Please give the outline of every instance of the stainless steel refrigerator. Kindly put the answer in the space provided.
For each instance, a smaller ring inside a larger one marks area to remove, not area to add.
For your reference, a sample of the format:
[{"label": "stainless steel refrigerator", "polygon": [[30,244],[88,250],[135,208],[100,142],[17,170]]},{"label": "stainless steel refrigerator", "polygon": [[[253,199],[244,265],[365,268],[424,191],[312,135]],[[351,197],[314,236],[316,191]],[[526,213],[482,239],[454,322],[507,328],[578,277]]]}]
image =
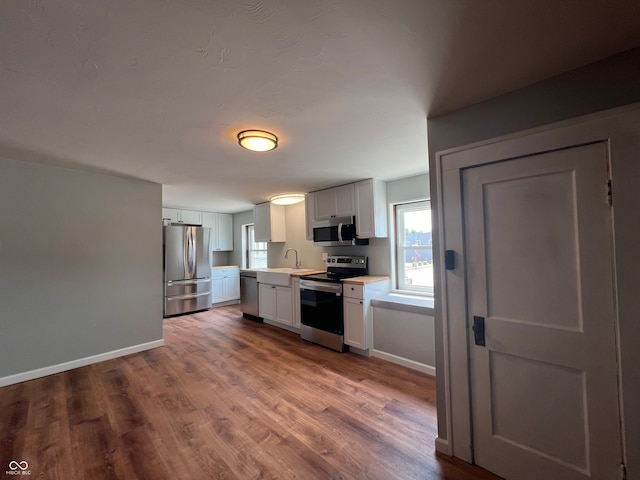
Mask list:
[{"label": "stainless steel refrigerator", "polygon": [[186,313],[210,308],[212,304],[210,249],[211,228],[188,226],[165,226],[163,231],[164,271],[164,317]]}]

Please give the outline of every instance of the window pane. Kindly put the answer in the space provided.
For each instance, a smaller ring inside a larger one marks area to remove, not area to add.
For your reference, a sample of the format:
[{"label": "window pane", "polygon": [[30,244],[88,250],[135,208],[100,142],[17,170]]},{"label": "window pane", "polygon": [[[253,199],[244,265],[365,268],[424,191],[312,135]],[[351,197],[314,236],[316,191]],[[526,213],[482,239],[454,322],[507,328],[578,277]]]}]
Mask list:
[{"label": "window pane", "polygon": [[427,201],[396,205],[395,209],[396,217],[396,270],[397,274],[396,283],[398,289],[433,294],[433,261],[431,227],[431,218],[430,205]]},{"label": "window pane", "polygon": [[247,233],[247,260],[248,268],[262,268],[267,267],[267,242],[255,242],[254,229],[254,225],[248,225],[246,235]]}]

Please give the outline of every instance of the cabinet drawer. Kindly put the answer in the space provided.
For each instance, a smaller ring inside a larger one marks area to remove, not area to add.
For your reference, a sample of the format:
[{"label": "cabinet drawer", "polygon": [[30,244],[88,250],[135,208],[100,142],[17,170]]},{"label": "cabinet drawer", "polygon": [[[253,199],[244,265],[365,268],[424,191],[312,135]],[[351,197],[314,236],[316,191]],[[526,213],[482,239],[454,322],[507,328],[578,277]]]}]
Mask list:
[{"label": "cabinet drawer", "polygon": [[364,285],[347,284],[349,283],[343,285],[343,296],[350,298],[364,299]]}]

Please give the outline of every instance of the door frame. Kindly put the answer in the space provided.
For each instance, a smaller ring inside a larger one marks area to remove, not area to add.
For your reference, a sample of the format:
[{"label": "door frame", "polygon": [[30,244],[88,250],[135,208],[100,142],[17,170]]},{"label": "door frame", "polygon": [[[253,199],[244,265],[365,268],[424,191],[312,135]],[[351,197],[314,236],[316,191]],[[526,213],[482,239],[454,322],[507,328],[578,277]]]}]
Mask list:
[{"label": "door frame", "polygon": [[[638,355],[632,352],[640,332],[634,324],[640,313],[640,303],[633,293],[640,281],[640,274],[624,263],[638,258],[636,253],[630,251],[630,245],[640,240],[640,233],[630,224],[632,191],[640,189],[628,178],[628,170],[640,172],[640,167],[631,166],[640,156],[640,104],[627,106],[436,153],[436,217],[438,248],[436,259],[436,298],[440,305],[436,310],[436,322],[440,322],[441,337],[435,340],[441,344],[442,365],[438,365],[437,371],[443,378],[445,405],[439,405],[439,431],[435,450],[473,463],[473,440],[471,406],[468,306],[466,298],[466,283],[462,186],[462,169],[600,141],[607,142],[615,197],[620,184],[621,216],[615,217],[617,203],[614,199],[612,233],[613,257],[616,343],[618,359],[618,393],[620,402],[623,462],[629,467],[627,455],[640,445],[640,437],[634,433],[640,425],[640,417],[631,410],[640,400],[640,389],[632,382]],[[445,269],[445,254],[447,250],[454,250],[455,268],[450,270]],[[634,457],[631,462],[639,466],[640,457]],[[606,198],[606,185],[603,185],[603,202]],[[618,231],[622,232],[623,239],[615,237]],[[625,313],[621,321],[621,309]]]}]

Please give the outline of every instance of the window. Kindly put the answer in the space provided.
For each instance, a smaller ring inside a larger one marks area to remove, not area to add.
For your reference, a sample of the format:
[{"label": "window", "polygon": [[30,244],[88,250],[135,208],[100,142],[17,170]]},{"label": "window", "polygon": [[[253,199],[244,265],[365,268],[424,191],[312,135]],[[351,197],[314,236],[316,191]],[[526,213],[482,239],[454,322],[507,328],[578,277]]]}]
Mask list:
[{"label": "window", "polygon": [[396,286],[397,290],[433,295],[433,262],[430,201],[419,201],[408,203],[398,204],[394,206],[396,262]]},{"label": "window", "polygon": [[267,242],[255,242],[254,229],[254,224],[249,225],[245,225],[245,248],[246,246],[245,255],[246,255],[245,260],[246,268],[262,268],[267,267]]}]

